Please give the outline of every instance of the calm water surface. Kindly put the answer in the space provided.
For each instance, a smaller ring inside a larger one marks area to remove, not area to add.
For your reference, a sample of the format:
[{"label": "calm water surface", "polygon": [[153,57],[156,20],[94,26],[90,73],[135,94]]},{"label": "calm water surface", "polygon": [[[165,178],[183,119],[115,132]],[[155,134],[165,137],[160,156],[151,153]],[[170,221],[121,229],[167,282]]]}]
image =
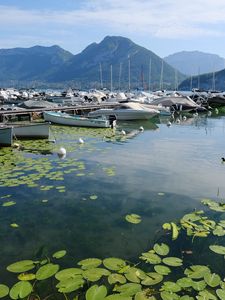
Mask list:
[{"label": "calm water surface", "polygon": [[[57,143],[48,143],[44,141],[20,141],[25,150],[0,149],[0,161],[2,173],[0,181],[0,198],[1,204],[8,201],[16,201],[15,205],[7,207],[0,206],[1,227],[0,231],[1,249],[1,265],[0,276],[6,276],[4,270],[9,263],[22,259],[27,259],[50,254],[58,250],[67,249],[71,267],[71,258],[75,265],[81,258],[96,257],[102,258],[112,256],[130,259],[135,261],[142,252],[148,250],[162,235],[161,225],[165,222],[177,220],[186,213],[203,207],[200,202],[201,198],[225,199],[225,164],[221,164],[221,157],[225,155],[225,116],[210,117],[202,116],[196,118],[189,118],[179,124],[175,123],[168,127],[166,118],[152,122],[148,121],[119,123],[116,130],[71,128],[54,126],[51,131]],[[138,213],[142,218],[142,222],[136,226],[125,221],[124,216],[131,213]],[[61,145],[67,149],[67,156],[62,159],[58,157],[57,152]],[[86,142],[82,145],[77,143],[80,136]],[[125,137],[120,133],[122,129],[128,133]],[[19,228],[11,228],[12,223],[18,224]],[[145,128],[144,132],[139,132],[140,125]]]}]

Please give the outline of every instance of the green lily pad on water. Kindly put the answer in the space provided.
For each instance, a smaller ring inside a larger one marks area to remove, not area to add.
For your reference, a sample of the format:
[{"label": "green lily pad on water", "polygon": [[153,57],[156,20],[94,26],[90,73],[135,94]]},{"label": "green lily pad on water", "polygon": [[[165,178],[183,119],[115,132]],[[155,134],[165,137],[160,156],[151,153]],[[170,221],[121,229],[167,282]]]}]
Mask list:
[{"label": "green lily pad on water", "polygon": [[35,266],[34,262],[31,260],[21,260],[23,261],[19,261],[12,264],[7,267],[7,270],[14,273],[22,273],[30,270],[34,268]]},{"label": "green lily pad on water", "polygon": [[55,258],[59,259],[65,256],[67,252],[66,250],[62,250],[55,252],[52,256]]},{"label": "green lily pad on water", "polygon": [[101,265],[102,264],[102,260],[97,258],[89,258],[82,260],[78,262],[78,265],[80,265],[82,269],[88,269],[95,268]]},{"label": "green lily pad on water", "polygon": [[157,273],[165,276],[169,274],[170,272],[171,274],[171,271],[169,267],[161,265],[157,265],[155,266],[154,267],[154,268]]},{"label": "green lily pad on water", "polygon": [[156,254],[149,252],[145,252],[147,253],[142,253],[142,256],[140,258],[145,261],[151,264],[160,264],[161,262],[161,258]]},{"label": "green lily pad on water", "polygon": [[14,284],[10,291],[9,296],[10,294],[11,299],[22,299],[26,297],[31,294],[31,293],[33,289],[32,285],[27,281],[21,281],[15,284]]},{"label": "green lily pad on water", "polygon": [[86,293],[86,300],[101,300],[105,299],[105,297],[107,294],[107,290],[105,286],[104,285],[98,286],[99,285],[94,285],[88,289]]},{"label": "green lily pad on water", "polygon": [[141,221],[141,216],[140,216],[136,214],[129,214],[131,215],[126,215],[125,218],[127,222],[135,224],[139,224]]},{"label": "green lily pad on water", "polygon": [[136,294],[136,293],[141,291],[141,285],[136,283],[126,283],[126,284],[118,286],[114,286],[116,287],[112,290],[118,292],[122,295],[127,296],[132,296]]},{"label": "green lily pad on water", "polygon": [[116,283],[118,282],[122,284],[126,283],[126,279],[123,275],[115,273],[112,274],[111,273],[108,277],[108,281],[110,285],[111,283],[111,285]]},{"label": "green lily pad on water", "polygon": [[221,281],[221,280],[220,276],[214,273],[213,274],[209,273],[207,273],[204,275],[204,279],[207,284],[211,287],[215,287],[219,285]]},{"label": "green lily pad on water", "polygon": [[17,203],[14,201],[6,201],[8,202],[4,202],[2,205],[3,207],[7,207],[15,205]]},{"label": "green lily pad on water", "polygon": [[225,247],[220,245],[210,245],[209,247],[211,251],[212,251],[218,254],[225,255]]},{"label": "green lily pad on water", "polygon": [[167,257],[162,259],[163,263],[169,266],[172,266],[177,267],[182,265],[183,263],[182,259],[175,257]]},{"label": "green lily pad on water", "polygon": [[155,244],[153,248],[154,250],[158,255],[165,256],[168,254],[170,249],[169,250],[169,246],[163,243],[159,244]]},{"label": "green lily pad on water", "polygon": [[55,278],[60,281],[64,281],[68,279],[76,277],[82,275],[83,272],[84,271],[78,268],[69,268],[61,270],[55,274]]},{"label": "green lily pad on water", "polygon": [[123,260],[119,258],[107,258],[103,260],[103,263],[106,268],[110,270],[117,271],[121,269],[126,266],[126,262]]},{"label": "green lily pad on water", "polygon": [[77,277],[67,279],[59,282],[56,286],[57,287],[59,292],[62,293],[70,293],[75,291],[82,287],[83,287],[84,283],[85,282],[81,276],[77,276]]},{"label": "green lily pad on water", "polygon": [[0,284],[0,298],[3,298],[8,295],[9,291],[9,290],[8,286],[4,285],[5,284]]},{"label": "green lily pad on water", "polygon": [[36,279],[39,280],[44,280],[51,277],[57,273],[59,269],[59,265],[58,264],[54,264],[51,263],[47,264],[41,267],[38,270],[36,274]]}]

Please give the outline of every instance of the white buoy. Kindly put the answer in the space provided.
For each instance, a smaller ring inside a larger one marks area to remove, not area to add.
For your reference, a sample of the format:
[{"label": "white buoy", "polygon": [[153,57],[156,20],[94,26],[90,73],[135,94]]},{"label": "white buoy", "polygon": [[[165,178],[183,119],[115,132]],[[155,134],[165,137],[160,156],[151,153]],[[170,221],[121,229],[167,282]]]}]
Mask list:
[{"label": "white buoy", "polygon": [[80,144],[84,144],[84,140],[81,138],[80,137],[78,141],[79,143]]},{"label": "white buoy", "polygon": [[142,126],[140,126],[139,129],[139,131],[143,132],[144,131],[144,127]]},{"label": "white buoy", "polygon": [[60,147],[60,148],[57,153],[60,158],[64,159],[66,157],[66,153],[67,153],[65,148],[64,147]]},{"label": "white buoy", "polygon": [[183,120],[186,121],[187,119],[187,117],[185,116],[183,116]]},{"label": "white buoy", "polygon": [[193,117],[197,117],[198,115],[198,113],[196,111],[193,115]]},{"label": "white buoy", "polygon": [[123,130],[121,130],[121,134],[124,135],[126,135],[126,132]]},{"label": "white buoy", "polygon": [[180,119],[177,119],[176,122],[178,124],[180,124]]},{"label": "white buoy", "polygon": [[209,110],[207,114],[208,116],[209,118],[212,114],[211,110],[210,112]]},{"label": "white buoy", "polygon": [[167,123],[168,128],[169,127],[173,124],[169,121]]}]

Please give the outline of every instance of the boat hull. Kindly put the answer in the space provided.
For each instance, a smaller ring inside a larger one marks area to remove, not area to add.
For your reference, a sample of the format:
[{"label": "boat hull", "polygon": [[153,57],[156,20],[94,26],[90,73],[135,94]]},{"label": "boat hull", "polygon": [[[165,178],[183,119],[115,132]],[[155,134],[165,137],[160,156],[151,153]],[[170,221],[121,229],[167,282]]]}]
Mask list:
[{"label": "boat hull", "polygon": [[97,117],[104,116],[108,117],[114,115],[116,118],[116,120],[139,120],[143,119],[147,120],[159,114],[158,113],[157,111],[150,111],[138,110],[134,111],[133,109],[125,109],[127,110],[119,109],[101,109],[89,113],[90,116]]},{"label": "boat hull", "polygon": [[0,147],[6,146],[10,146],[12,145],[13,137],[12,131],[12,127],[2,127],[4,128],[0,128]]},{"label": "boat hull", "polygon": [[20,138],[48,138],[50,133],[50,124],[48,123],[31,123],[29,124],[20,124],[14,125],[12,126],[12,130],[13,136]]},{"label": "boat hull", "polygon": [[44,120],[47,121],[57,124],[70,126],[87,127],[91,127],[106,128],[110,127],[110,124],[108,120],[100,119],[88,118],[84,117],[72,116],[64,113],[52,112],[44,112]]}]

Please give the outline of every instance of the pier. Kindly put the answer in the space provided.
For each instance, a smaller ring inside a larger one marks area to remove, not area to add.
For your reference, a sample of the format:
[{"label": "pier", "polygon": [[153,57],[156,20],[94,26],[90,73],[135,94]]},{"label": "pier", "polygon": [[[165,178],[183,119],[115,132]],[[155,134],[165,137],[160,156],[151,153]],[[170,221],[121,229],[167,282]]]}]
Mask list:
[{"label": "pier", "polygon": [[30,120],[31,121],[36,118],[38,117],[42,117],[44,111],[60,111],[75,115],[82,115],[86,114],[91,111],[94,110],[102,108],[112,108],[116,106],[116,103],[102,103],[100,104],[92,104],[80,105],[66,106],[51,108],[37,108],[33,109],[13,110],[0,111],[0,123],[6,123],[15,119],[19,120],[23,120],[25,118]]}]

